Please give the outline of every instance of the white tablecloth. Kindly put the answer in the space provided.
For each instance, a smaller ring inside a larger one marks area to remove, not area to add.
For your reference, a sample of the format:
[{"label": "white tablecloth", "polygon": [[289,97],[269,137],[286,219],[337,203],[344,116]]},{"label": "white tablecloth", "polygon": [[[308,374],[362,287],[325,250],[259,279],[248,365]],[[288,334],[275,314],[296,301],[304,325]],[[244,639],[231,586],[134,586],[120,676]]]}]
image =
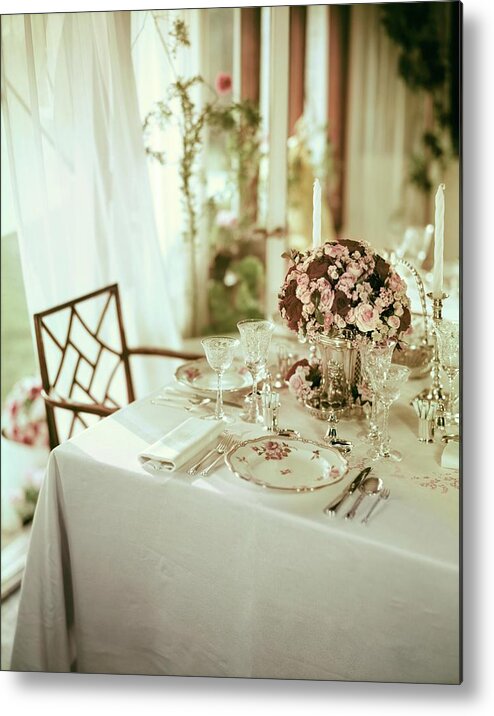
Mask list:
[{"label": "white tablecloth", "polygon": [[[184,473],[148,475],[138,463],[136,455],[186,416],[182,411],[153,405],[149,399],[134,403],[53,451],[35,518],[22,593],[12,661],[12,669],[148,674],[459,683],[459,496],[458,471],[440,469],[441,444],[425,445],[416,440],[416,418],[407,401],[422,385],[409,382],[403,398],[391,410],[391,435],[404,454],[403,463],[372,467],[391,489],[391,500],[376,510],[368,526],[323,515],[323,508],[368,461],[368,447],[359,442],[349,459],[350,472],[343,482],[312,493],[286,494],[266,490],[234,477],[224,465],[206,479],[189,477]],[[326,425],[308,417],[284,390],[280,424],[299,429],[305,437],[322,438]],[[341,436],[354,438],[364,425],[342,420],[339,426]],[[233,429],[250,435],[260,430],[239,422]]]}]

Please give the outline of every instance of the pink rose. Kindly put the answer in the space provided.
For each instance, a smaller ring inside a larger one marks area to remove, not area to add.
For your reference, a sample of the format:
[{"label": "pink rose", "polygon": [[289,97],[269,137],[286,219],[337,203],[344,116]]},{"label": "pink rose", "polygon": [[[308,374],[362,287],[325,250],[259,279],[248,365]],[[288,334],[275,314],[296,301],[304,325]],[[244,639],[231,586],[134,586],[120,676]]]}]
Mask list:
[{"label": "pink rose", "polygon": [[355,261],[351,261],[347,266],[347,271],[346,271],[352,278],[357,279],[362,273],[362,269],[360,265]]},{"label": "pink rose", "polygon": [[309,282],[309,278],[307,274],[305,273],[300,273],[296,275],[296,281],[298,286],[308,286]]},{"label": "pink rose", "polygon": [[367,303],[363,303],[355,308],[355,322],[358,329],[362,332],[366,332],[373,331],[379,323],[379,313],[376,308]]},{"label": "pink rose", "polygon": [[290,378],[289,383],[290,390],[296,394],[302,389],[305,381],[299,373],[298,371]]},{"label": "pink rose", "polygon": [[329,286],[321,292],[320,299],[320,306],[329,311],[331,309],[334,299],[334,292]]},{"label": "pink rose", "polygon": [[346,253],[346,248],[339,244],[326,244],[325,249],[325,253],[329,256],[335,258],[340,257]]},{"label": "pink rose", "polygon": [[396,293],[396,292],[403,291],[406,287],[406,285],[399,275],[394,272],[390,274],[387,285],[390,290]]},{"label": "pink rose", "polygon": [[352,292],[355,285],[355,280],[349,275],[345,273],[340,278],[336,287],[338,289],[350,297]]},{"label": "pink rose", "polygon": [[302,285],[303,286],[297,287],[296,294],[297,297],[303,304],[307,304],[311,302],[311,291],[306,287]]},{"label": "pink rose", "polygon": [[398,330],[400,325],[400,319],[397,315],[392,315],[387,318],[388,325],[395,330]]},{"label": "pink rose", "polygon": [[219,95],[223,95],[227,94],[231,91],[232,87],[232,79],[230,74],[221,72],[217,76],[215,82],[215,86],[216,90]]}]

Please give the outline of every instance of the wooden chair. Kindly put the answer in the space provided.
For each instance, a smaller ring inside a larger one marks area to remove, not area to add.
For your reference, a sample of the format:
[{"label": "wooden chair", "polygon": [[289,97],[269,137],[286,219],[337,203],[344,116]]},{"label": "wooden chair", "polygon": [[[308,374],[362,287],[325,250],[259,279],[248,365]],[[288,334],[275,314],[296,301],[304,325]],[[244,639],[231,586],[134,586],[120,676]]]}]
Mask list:
[{"label": "wooden chair", "polygon": [[[60,443],[59,430],[57,426],[56,411],[69,411],[72,415],[66,437],[71,437],[77,425],[88,427],[88,416],[106,417],[122,407],[112,391],[117,374],[123,372],[120,382],[128,402],[135,400],[130,361],[132,355],[151,356],[160,356],[173,359],[195,360],[203,355],[151,347],[128,348],[126,341],[118,285],[114,284],[34,315],[35,330],[42,384],[42,394],[45,402],[51,450]],[[50,360],[49,352],[55,360]],[[107,338],[111,333],[112,341]]]}]

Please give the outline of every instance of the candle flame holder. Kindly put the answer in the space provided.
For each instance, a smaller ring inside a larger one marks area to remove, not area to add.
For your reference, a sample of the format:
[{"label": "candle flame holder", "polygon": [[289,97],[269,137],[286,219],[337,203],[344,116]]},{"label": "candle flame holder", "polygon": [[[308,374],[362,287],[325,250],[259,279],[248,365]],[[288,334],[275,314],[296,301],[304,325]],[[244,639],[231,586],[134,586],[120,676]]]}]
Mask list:
[{"label": "candle flame holder", "polygon": [[[433,354],[431,368],[431,373],[432,385],[420,393],[417,397],[424,400],[435,403],[436,407],[436,412],[435,423],[438,429],[444,429],[445,425],[445,410],[446,396],[441,383],[441,363],[439,351],[438,338],[434,331]],[[443,318],[442,314],[444,301],[449,295],[443,292],[439,296],[431,292],[426,295],[431,300],[433,312],[432,319],[434,324],[440,323]]]}]

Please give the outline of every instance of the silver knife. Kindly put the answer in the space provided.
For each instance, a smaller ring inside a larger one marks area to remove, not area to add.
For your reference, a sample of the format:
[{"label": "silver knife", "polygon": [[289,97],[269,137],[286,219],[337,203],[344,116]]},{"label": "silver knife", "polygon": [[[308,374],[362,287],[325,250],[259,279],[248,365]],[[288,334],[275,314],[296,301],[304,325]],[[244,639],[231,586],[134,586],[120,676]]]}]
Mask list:
[{"label": "silver knife", "polygon": [[332,516],[335,515],[341,505],[349,495],[353,494],[363,480],[369,473],[373,467],[367,467],[359,473],[345,490],[324,508],[324,513]]}]

